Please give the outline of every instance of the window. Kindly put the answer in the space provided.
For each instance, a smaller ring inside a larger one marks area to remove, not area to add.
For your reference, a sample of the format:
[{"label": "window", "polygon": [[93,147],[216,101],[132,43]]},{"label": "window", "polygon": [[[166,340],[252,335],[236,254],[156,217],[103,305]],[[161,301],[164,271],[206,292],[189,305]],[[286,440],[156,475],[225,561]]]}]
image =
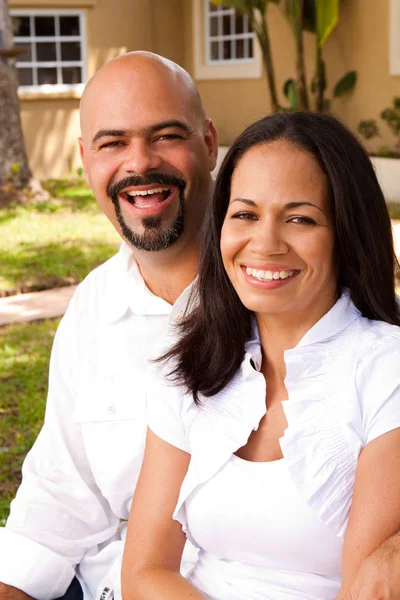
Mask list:
[{"label": "window", "polygon": [[262,76],[262,68],[261,53],[254,34],[250,29],[248,17],[240,14],[227,5],[218,5],[209,0],[192,0],[193,12],[193,26],[195,70],[195,79],[258,78]]},{"label": "window", "polygon": [[82,12],[65,10],[60,11],[38,10],[33,11],[21,10],[11,10],[15,46],[26,50],[17,59],[16,66],[21,90],[31,92],[53,92],[75,90],[80,91],[86,79],[86,64],[84,34],[84,16]]},{"label": "window", "polygon": [[254,43],[254,33],[250,30],[248,15],[237,14],[234,8],[230,8],[223,5],[216,5],[209,1],[206,4],[206,30],[207,60],[209,64],[222,64],[233,61],[242,63],[245,62],[252,62],[254,58],[253,41]]}]

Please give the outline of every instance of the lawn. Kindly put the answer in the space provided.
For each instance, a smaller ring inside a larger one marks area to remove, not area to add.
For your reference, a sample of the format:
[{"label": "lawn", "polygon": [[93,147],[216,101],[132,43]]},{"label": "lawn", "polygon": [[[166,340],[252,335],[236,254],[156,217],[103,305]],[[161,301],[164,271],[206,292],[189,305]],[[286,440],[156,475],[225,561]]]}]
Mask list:
[{"label": "lawn", "polygon": [[[47,181],[44,186],[56,197],[42,203],[22,205],[13,205],[0,209],[0,296],[45,289],[80,282],[88,272],[114,254],[119,246],[121,240],[106,218],[99,210],[91,192],[82,179],[72,181]],[[25,324],[15,324],[0,328],[0,523],[7,517],[9,504],[20,482],[21,464],[27,452],[35,440],[42,424],[46,399],[49,356],[54,335],[59,319]]]},{"label": "lawn", "polygon": [[18,205],[0,209],[0,297],[16,293],[43,290],[79,282],[92,269],[106,260],[115,253],[120,243],[120,238],[108,221],[98,208],[91,192],[82,179],[72,181],[49,181],[44,184],[58,198],[36,204]]},{"label": "lawn", "polygon": [[8,506],[19,484],[21,475],[21,464],[27,452],[32,445],[42,425],[46,398],[49,356],[55,332],[59,319],[23,324],[14,324],[0,328],[0,424],[0,523],[8,514]]}]

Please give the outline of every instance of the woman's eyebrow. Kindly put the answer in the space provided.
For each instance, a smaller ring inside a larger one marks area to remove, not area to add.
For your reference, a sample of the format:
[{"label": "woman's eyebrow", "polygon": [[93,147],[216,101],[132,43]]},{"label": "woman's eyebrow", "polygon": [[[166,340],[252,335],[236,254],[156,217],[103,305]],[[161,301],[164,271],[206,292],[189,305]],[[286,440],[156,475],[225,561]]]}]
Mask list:
[{"label": "woman's eyebrow", "polygon": [[297,208],[301,206],[310,206],[317,209],[323,214],[325,214],[323,210],[318,206],[312,203],[308,202],[291,202],[284,205],[285,210],[286,209],[293,209]]},{"label": "woman's eyebrow", "polygon": [[[312,203],[308,202],[302,202],[291,202],[284,205],[284,209],[287,210],[294,209],[298,208],[302,206],[310,206],[319,210],[323,214],[325,214],[323,210],[318,206]],[[252,200],[244,198],[238,197],[233,199],[230,203],[231,205],[235,202],[240,202],[252,207],[258,207],[257,203]]]},{"label": "woman's eyebrow", "polygon": [[256,207],[257,207],[257,203],[249,199],[238,197],[239,198],[235,198],[229,203],[232,204],[235,202],[238,202],[243,203],[249,206]]}]

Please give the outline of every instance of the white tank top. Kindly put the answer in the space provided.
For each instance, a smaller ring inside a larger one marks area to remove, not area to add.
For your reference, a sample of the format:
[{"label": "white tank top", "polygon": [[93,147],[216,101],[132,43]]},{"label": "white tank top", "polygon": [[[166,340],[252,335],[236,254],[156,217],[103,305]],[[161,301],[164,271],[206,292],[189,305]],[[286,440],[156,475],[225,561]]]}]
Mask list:
[{"label": "white tank top", "polygon": [[186,514],[190,533],[201,549],[198,562],[190,577],[191,581],[213,600],[301,600],[332,600],[339,591],[341,580],[341,559],[343,542],[318,519],[301,498],[286,468],[284,459],[272,462],[250,462],[233,455],[214,477],[198,487],[186,501]]}]

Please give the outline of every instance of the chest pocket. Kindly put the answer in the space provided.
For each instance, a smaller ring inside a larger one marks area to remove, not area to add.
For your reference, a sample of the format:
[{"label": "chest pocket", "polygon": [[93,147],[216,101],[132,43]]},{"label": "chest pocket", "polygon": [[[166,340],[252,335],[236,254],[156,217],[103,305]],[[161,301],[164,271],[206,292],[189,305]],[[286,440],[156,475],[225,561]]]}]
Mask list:
[{"label": "chest pocket", "polygon": [[115,493],[115,487],[121,487],[121,481],[129,482],[129,489],[135,484],[140,468],[143,456],[146,431],[146,397],[143,385],[139,386],[130,381],[122,380],[115,382],[97,382],[88,383],[78,391],[74,421],[80,425],[87,455],[92,473],[98,486],[106,498]]}]

